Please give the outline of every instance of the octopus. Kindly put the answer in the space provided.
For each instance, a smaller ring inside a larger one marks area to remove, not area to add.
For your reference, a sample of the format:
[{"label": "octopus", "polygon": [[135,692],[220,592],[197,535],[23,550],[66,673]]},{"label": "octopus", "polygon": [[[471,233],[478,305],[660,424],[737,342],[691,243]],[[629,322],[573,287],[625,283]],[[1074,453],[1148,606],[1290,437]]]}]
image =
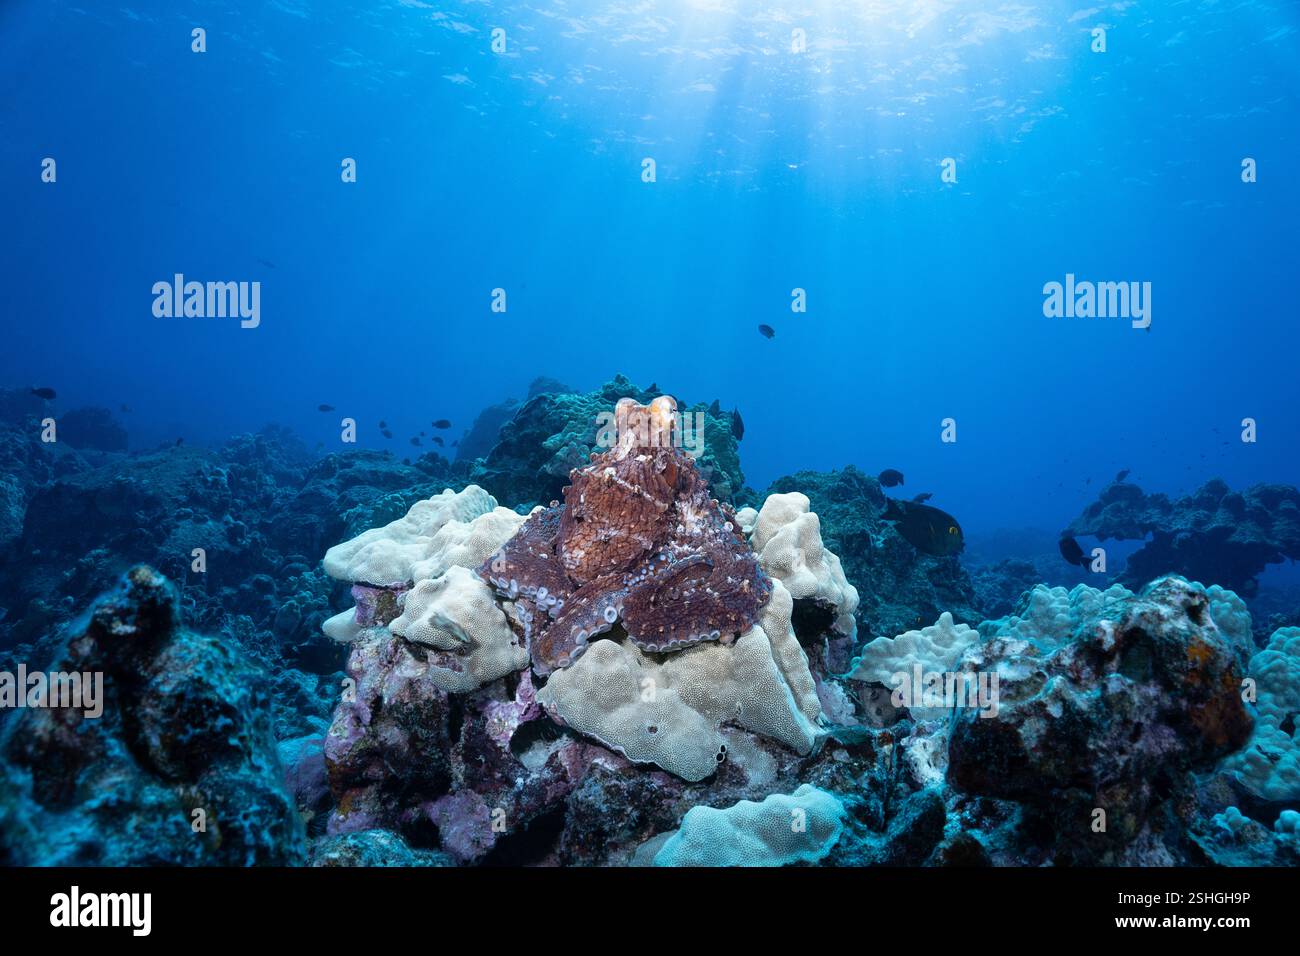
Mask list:
[{"label": "octopus", "polygon": [[612,448],[592,455],[589,464],[572,472],[561,501],[534,512],[514,536],[477,571],[501,598],[514,602],[515,617],[523,626],[535,669],[541,675],[573,664],[594,640],[619,625],[639,648],[649,653],[670,653],[705,641],[729,641],[753,627],[773,591],[729,506],[710,496],[708,484],[675,439],[680,423],[673,398],[663,395],[646,406],[624,397],[615,408]]}]

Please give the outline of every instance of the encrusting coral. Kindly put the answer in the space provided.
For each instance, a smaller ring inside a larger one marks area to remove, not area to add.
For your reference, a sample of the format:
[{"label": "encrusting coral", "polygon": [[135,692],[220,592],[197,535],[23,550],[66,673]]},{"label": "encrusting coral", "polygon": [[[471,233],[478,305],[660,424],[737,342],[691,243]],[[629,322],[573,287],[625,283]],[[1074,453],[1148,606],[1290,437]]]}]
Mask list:
[{"label": "encrusting coral", "polygon": [[781,866],[799,863],[814,863],[825,857],[840,839],[848,810],[834,794],[806,784],[789,794],[771,794],[761,802],[743,801],[725,809],[697,806],[687,812],[679,829],[662,842],[653,858],[654,866]]},{"label": "encrusting coral", "polygon": [[734,512],[714,499],[692,460],[675,441],[676,403],[665,395],[644,406],[625,398],[615,408],[616,444],[571,474],[572,483],[564,489],[564,503],[534,513],[511,540],[478,571],[502,597],[515,602],[539,674],[569,666],[589,648],[592,639],[621,623],[629,638],[646,652],[669,652],[707,641],[729,640],[751,629],[771,593],[771,584],[736,525]]}]

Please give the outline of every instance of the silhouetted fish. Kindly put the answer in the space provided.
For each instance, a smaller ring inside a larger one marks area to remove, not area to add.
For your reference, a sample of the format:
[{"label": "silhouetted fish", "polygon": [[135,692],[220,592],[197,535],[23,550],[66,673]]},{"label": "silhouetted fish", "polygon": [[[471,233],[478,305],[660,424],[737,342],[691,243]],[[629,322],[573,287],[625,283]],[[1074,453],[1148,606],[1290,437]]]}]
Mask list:
[{"label": "silhouetted fish", "polygon": [[379,423],[379,428],[382,430],[388,428],[386,421],[381,420]]},{"label": "silhouetted fish", "polygon": [[48,401],[56,398],[57,394],[54,389],[46,387],[34,388],[31,388],[31,394]]},{"label": "silhouetted fish", "polygon": [[715,399],[709,407],[709,414],[715,417],[721,417],[721,408],[719,400]]},{"label": "silhouetted fish", "polygon": [[433,427],[439,429],[446,429],[451,426],[451,422],[446,419],[439,419],[432,422]]},{"label": "silhouetted fish", "polygon": [[409,439],[411,444],[415,446],[420,446],[422,443],[418,437],[413,437]]},{"label": "silhouetted fish", "polygon": [[1131,472],[1131,469],[1123,469],[1116,475],[1115,482],[1118,483],[1123,482]]},{"label": "silhouetted fish", "polygon": [[758,330],[765,338],[772,339],[775,335],[775,331],[771,326],[764,324],[758,324]]},{"label": "silhouetted fish", "polygon": [[964,547],[964,536],[958,522],[949,514],[930,505],[890,498],[886,507],[884,519],[891,522],[902,537],[920,551],[935,556],[945,556],[959,554]]},{"label": "silhouetted fish", "polygon": [[319,404],[318,407],[318,411],[325,413],[331,412],[335,410],[335,406],[324,404]]},{"label": "silhouetted fish", "polygon": [[268,268],[275,269],[276,267],[274,263],[267,260],[263,258],[257,258],[257,261]]},{"label": "silhouetted fish", "polygon": [[915,496],[911,501],[918,503],[923,503],[927,501],[932,497],[932,493],[925,492],[927,493],[921,493]]},{"label": "silhouetted fish", "polygon": [[393,438],[392,432],[387,429],[381,429],[381,433],[385,438],[389,439]]},{"label": "silhouetted fish", "polygon": [[904,475],[899,471],[895,469],[886,469],[878,475],[878,479],[883,487],[893,487],[905,484]]},{"label": "silhouetted fish", "polygon": [[1061,538],[1057,545],[1062,556],[1068,563],[1078,565],[1086,568],[1089,564],[1089,560],[1075,538],[1068,536]]},{"label": "silhouetted fish", "polygon": [[432,441],[440,447],[444,446],[444,442],[442,438],[438,436],[433,436]]},{"label": "silhouetted fish", "polygon": [[737,408],[732,410],[731,417],[731,428],[733,435],[738,441],[743,440],[744,434],[744,422]]}]

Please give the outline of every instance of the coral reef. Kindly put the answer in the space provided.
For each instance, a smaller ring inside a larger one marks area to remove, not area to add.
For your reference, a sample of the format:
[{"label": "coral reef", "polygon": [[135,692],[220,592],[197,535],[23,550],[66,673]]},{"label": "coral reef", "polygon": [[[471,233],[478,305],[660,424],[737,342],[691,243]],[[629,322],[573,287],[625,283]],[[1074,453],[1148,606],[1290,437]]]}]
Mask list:
[{"label": "coral reef", "polygon": [[[990,719],[972,709],[960,709],[950,732],[947,781],[960,791],[1024,803],[1056,817],[1054,854],[1058,862],[1116,863],[1145,830],[1159,823],[1152,818],[1171,792],[1190,788],[1192,771],[1207,770],[1247,740],[1253,723],[1241,699],[1242,666],[1232,640],[1215,622],[1205,588],[1168,576],[1132,596],[1075,588],[1067,614],[1056,616],[1051,631],[1025,630],[1023,615],[995,629],[989,639],[971,645],[960,666],[1000,677],[998,715]],[[1097,809],[1105,813],[1105,828],[1094,828]]]},{"label": "coral reef", "polygon": [[[743,492],[730,416],[703,406],[706,452],[694,459],[673,442],[675,404],[618,381],[585,396],[548,382],[475,432],[490,451],[453,464],[433,454],[408,463],[374,451],[312,456],[287,432],[272,427],[212,450],[179,446],[132,454],[38,442],[34,428],[47,407],[33,395],[0,393],[0,606],[0,670],[40,659],[105,669],[109,691],[103,719],[39,710],[0,717],[0,857],[8,862],[280,863],[343,866],[734,864],[812,865],[1293,864],[1297,861],[1297,630],[1278,629],[1262,651],[1251,637],[1271,619],[1290,624],[1285,601],[1260,620],[1232,590],[1167,577],[1143,589],[1042,586],[1042,565],[1001,561],[968,576],[956,559],[921,555],[892,529],[878,481],[852,469],[782,478],[763,500]],[[897,676],[921,673],[997,694],[965,699],[892,699]],[[144,568],[81,622],[73,615],[131,559],[175,572],[178,589]],[[1249,536],[1283,535],[1285,521],[1246,516]],[[597,414],[616,411],[616,442],[602,446]],[[187,812],[208,809],[208,834],[192,833]],[[202,573],[189,567],[195,546],[208,556]]]},{"label": "coral reef", "polygon": [[1300,713],[1300,628],[1284,628],[1275,632],[1266,647],[1251,658],[1246,668],[1247,675],[1254,681],[1255,717],[1254,734],[1245,748],[1225,761],[1224,766],[1254,796],[1274,804],[1300,805],[1300,741],[1295,720]]},{"label": "coral reef", "polygon": [[51,670],[72,674],[103,674],[102,714],[96,716],[70,705],[27,710],[7,722],[0,745],[0,862],[25,865],[291,865],[303,862],[306,852],[302,824],[284,785],[273,734],[268,695],[258,670],[226,640],[192,633],[181,625],[174,587],[155,570],[142,566],[130,570],[119,590],[95,605],[83,626],[67,642]]},{"label": "coral reef", "polygon": [[851,466],[829,473],[804,471],[776,480],[768,489],[767,495],[800,492],[808,498],[811,510],[817,514],[828,548],[838,555],[847,578],[857,589],[861,600],[855,613],[863,632],[870,636],[891,636],[932,621],[946,609],[956,620],[975,625],[981,620],[971,580],[956,556],[935,557],[917,551],[884,519],[887,498],[878,480]]},{"label": "coral reef", "polygon": [[1213,479],[1191,494],[1172,501],[1163,494],[1145,494],[1135,483],[1113,482],[1061,533],[1073,536],[1093,535],[1101,539],[1152,539],[1129,557],[1120,581],[1133,588],[1162,574],[1175,573],[1193,580],[1213,582],[1249,598],[1255,596],[1258,576],[1268,564],[1300,558],[1300,491],[1289,485],[1259,484],[1235,493],[1221,479]]}]

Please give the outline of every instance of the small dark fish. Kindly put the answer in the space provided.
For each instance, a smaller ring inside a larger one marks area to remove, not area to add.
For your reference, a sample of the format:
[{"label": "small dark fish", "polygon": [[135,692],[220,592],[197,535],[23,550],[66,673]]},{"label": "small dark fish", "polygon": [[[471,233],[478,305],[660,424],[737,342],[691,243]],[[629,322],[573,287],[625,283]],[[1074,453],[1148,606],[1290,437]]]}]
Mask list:
[{"label": "small dark fish", "polygon": [[1091,481],[1090,477],[1085,480],[1085,485],[1090,485]]},{"label": "small dark fish", "polygon": [[184,441],[183,437],[177,439],[175,443],[175,447],[180,447]]},{"label": "small dark fish", "polygon": [[1116,475],[1115,482],[1118,483],[1123,482],[1127,478],[1131,471],[1131,469],[1123,469]]},{"label": "small dark fish", "polygon": [[381,432],[384,437],[388,439],[392,439],[393,437],[392,432],[387,429],[381,429]]},{"label": "small dark fish", "polygon": [[721,417],[721,408],[719,400],[715,399],[709,407],[709,414],[715,417]]},{"label": "small dark fish", "polygon": [[266,259],[258,257],[256,261],[265,266],[274,270],[276,267],[274,263]]},{"label": "small dark fish", "polygon": [[648,392],[657,396],[659,389],[657,383],[651,383],[647,390]]},{"label": "small dark fish", "polygon": [[921,552],[934,556],[947,556],[959,554],[964,549],[964,535],[956,519],[946,512],[929,505],[890,498],[884,516],[885,520],[890,521],[901,536]]},{"label": "small dark fish", "polygon": [[413,437],[409,439],[411,444],[415,446],[420,446],[422,443],[418,437]]},{"label": "small dark fish", "polygon": [[932,493],[925,492],[927,493],[921,493],[915,496],[911,501],[918,503],[923,503],[932,498]]},{"label": "small dark fish", "polygon": [[1058,543],[1059,551],[1066,562],[1088,568],[1089,560],[1075,538],[1067,536],[1061,538]]},{"label": "small dark fish", "polygon": [[744,434],[744,422],[737,408],[731,412],[731,428],[733,435],[738,441],[743,440]]},{"label": "small dark fish", "polygon": [[422,429],[419,433],[420,437],[425,437],[426,433]]},{"label": "small dark fish", "polygon": [[444,447],[444,442],[442,438],[435,435],[432,439],[433,442],[440,447]]},{"label": "small dark fish", "polygon": [[54,389],[46,387],[31,388],[31,394],[48,401],[56,398],[57,394]]},{"label": "small dark fish", "polygon": [[758,330],[765,338],[770,339],[774,338],[775,334],[775,330],[771,326],[764,324],[758,324]]},{"label": "small dark fish", "polygon": [[878,479],[883,487],[893,487],[905,484],[904,475],[899,471],[895,469],[886,469],[878,475]]},{"label": "small dark fish", "polygon": [[382,430],[388,428],[386,421],[381,420],[379,423],[379,428]]},{"label": "small dark fish", "polygon": [[433,427],[439,429],[445,429],[450,428],[452,423],[446,419],[439,419],[432,422]]},{"label": "small dark fish", "polygon": [[331,412],[335,410],[334,406],[326,404],[319,404],[318,407],[318,411],[324,413]]}]

